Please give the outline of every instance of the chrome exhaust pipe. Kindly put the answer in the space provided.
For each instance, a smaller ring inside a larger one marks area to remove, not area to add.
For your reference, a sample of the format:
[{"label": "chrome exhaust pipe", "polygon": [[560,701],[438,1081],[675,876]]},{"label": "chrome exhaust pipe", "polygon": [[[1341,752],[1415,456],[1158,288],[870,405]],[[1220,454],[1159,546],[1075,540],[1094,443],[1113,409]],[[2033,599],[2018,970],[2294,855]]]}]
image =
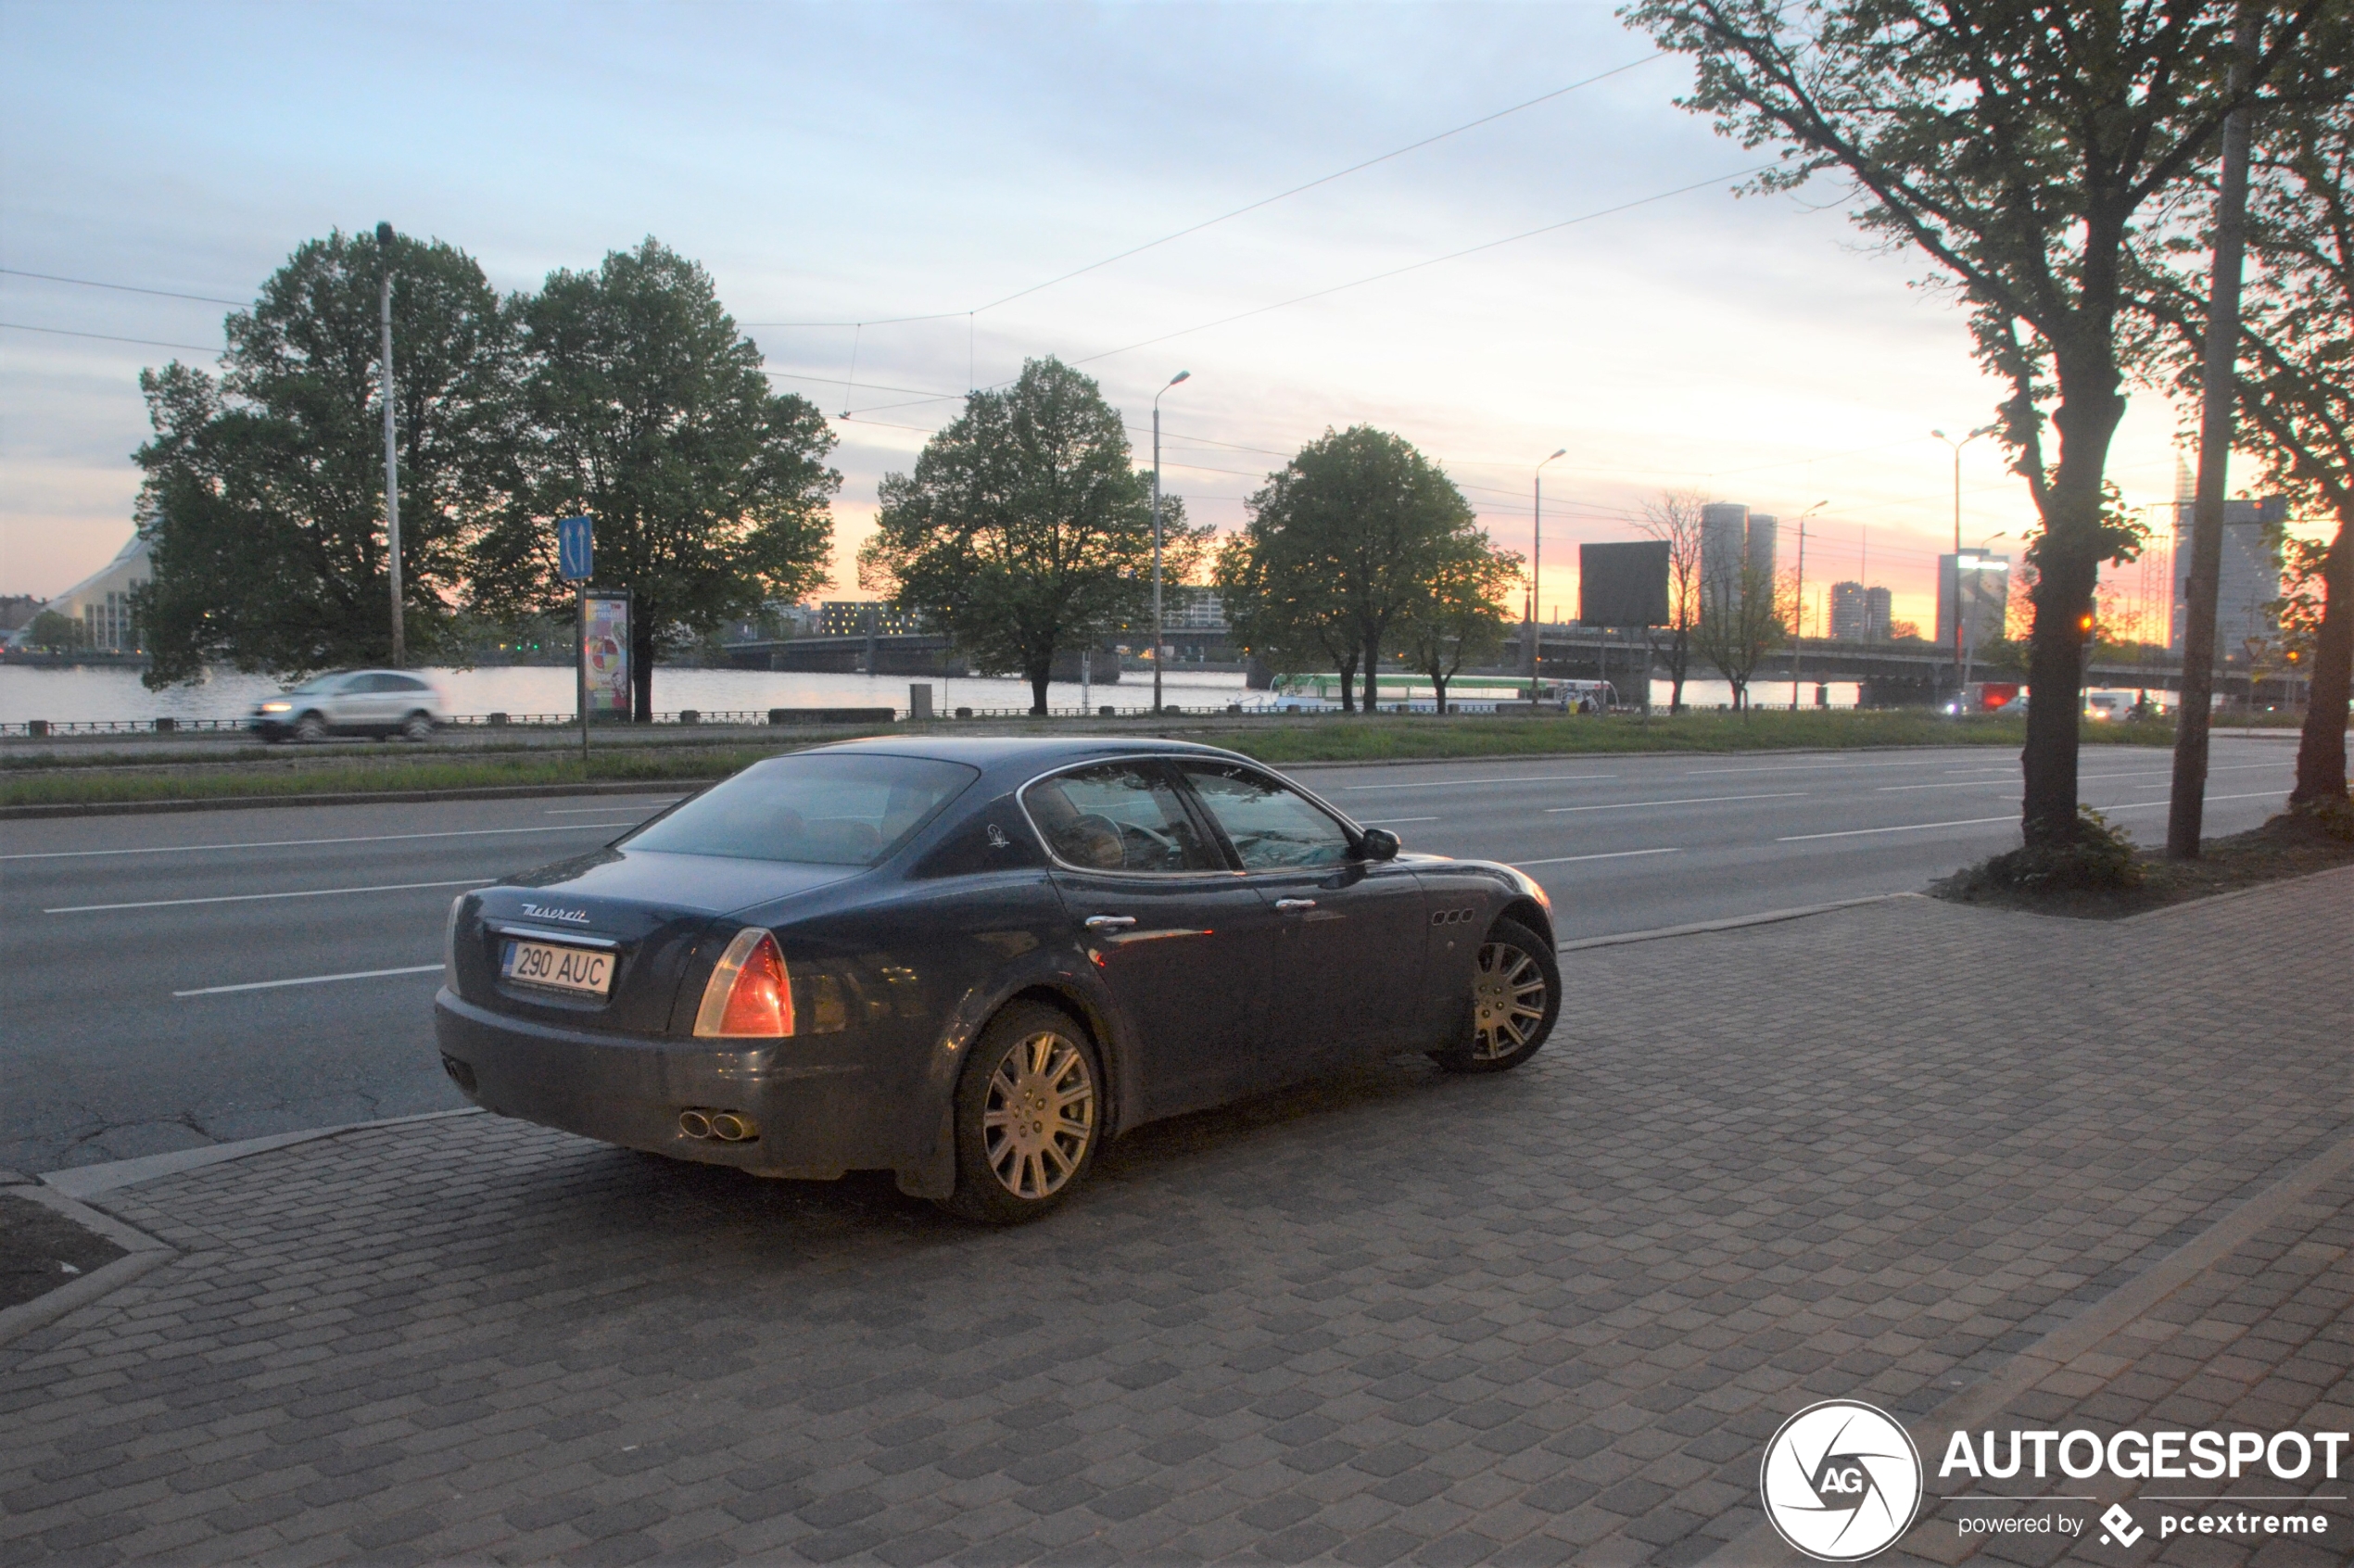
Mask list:
[{"label": "chrome exhaust pipe", "polygon": [[756,1136],[756,1129],[751,1121],[736,1113],[724,1111],[713,1115],[708,1119],[712,1135],[725,1142],[737,1142],[745,1141]]},{"label": "chrome exhaust pipe", "polygon": [[678,1126],[681,1132],[688,1137],[699,1140],[707,1139],[714,1135],[713,1119],[702,1111],[690,1108],[682,1111],[678,1118]]}]

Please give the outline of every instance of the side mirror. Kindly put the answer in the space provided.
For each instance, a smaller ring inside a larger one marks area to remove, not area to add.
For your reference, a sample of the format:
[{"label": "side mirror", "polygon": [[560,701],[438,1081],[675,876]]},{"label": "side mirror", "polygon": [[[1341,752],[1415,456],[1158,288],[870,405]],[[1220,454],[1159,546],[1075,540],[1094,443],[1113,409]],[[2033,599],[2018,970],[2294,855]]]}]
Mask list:
[{"label": "side mirror", "polygon": [[1360,843],[1359,854],[1361,858],[1374,861],[1386,861],[1396,857],[1402,846],[1398,836],[1386,828],[1373,828],[1364,830]]}]

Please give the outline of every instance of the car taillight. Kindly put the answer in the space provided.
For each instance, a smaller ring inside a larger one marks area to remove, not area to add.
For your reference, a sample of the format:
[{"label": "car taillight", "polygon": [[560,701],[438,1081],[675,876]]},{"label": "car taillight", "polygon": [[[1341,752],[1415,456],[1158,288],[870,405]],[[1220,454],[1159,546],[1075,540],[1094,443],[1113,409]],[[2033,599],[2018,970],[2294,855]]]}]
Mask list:
[{"label": "car taillight", "polygon": [[773,935],[762,928],[746,928],[733,938],[707,983],[697,1016],[694,1034],[705,1038],[771,1038],[792,1035],[794,1019],[789,975]]}]

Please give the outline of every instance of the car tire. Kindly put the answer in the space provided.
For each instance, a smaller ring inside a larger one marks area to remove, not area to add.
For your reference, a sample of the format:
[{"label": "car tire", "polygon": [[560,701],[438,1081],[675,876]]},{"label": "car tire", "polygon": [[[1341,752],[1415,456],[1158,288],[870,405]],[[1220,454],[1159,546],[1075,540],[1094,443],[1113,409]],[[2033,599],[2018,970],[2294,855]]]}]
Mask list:
[{"label": "car tire", "polygon": [[1063,1204],[1084,1178],[1100,1140],[1106,1106],[1101,1069],[1094,1043],[1068,1014],[1041,1003],[1019,1002],[1002,1010],[981,1034],[959,1081],[954,1106],[956,1189],[941,1206],[961,1218],[990,1224],[1019,1224],[1040,1219]]},{"label": "car tire", "polygon": [[1457,1040],[1430,1056],[1446,1070],[1462,1073],[1500,1072],[1520,1066],[1539,1051],[1557,1021],[1561,998],[1560,970],[1552,946],[1529,928],[1512,919],[1498,919],[1475,955],[1474,988]]},{"label": "car tire", "polygon": [[296,740],[308,743],[325,741],[330,736],[329,727],[320,714],[313,712],[302,714],[294,724],[293,733]]},{"label": "car tire", "polygon": [[422,710],[409,714],[400,727],[400,736],[411,742],[421,743],[430,740],[435,733],[436,726],[431,714]]}]

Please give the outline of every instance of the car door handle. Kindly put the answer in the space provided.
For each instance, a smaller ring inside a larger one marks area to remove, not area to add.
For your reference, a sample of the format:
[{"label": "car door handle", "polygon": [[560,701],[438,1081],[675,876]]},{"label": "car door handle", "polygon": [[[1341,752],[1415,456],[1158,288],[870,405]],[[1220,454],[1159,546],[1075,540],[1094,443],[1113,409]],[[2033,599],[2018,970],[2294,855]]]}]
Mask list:
[{"label": "car door handle", "polygon": [[1316,907],[1316,901],[1312,899],[1297,898],[1278,899],[1273,905],[1278,912],[1292,913],[1303,912]]},{"label": "car door handle", "polygon": [[1130,928],[1138,924],[1135,917],[1103,915],[1086,917],[1083,923],[1086,929],[1093,930],[1110,930]]}]

